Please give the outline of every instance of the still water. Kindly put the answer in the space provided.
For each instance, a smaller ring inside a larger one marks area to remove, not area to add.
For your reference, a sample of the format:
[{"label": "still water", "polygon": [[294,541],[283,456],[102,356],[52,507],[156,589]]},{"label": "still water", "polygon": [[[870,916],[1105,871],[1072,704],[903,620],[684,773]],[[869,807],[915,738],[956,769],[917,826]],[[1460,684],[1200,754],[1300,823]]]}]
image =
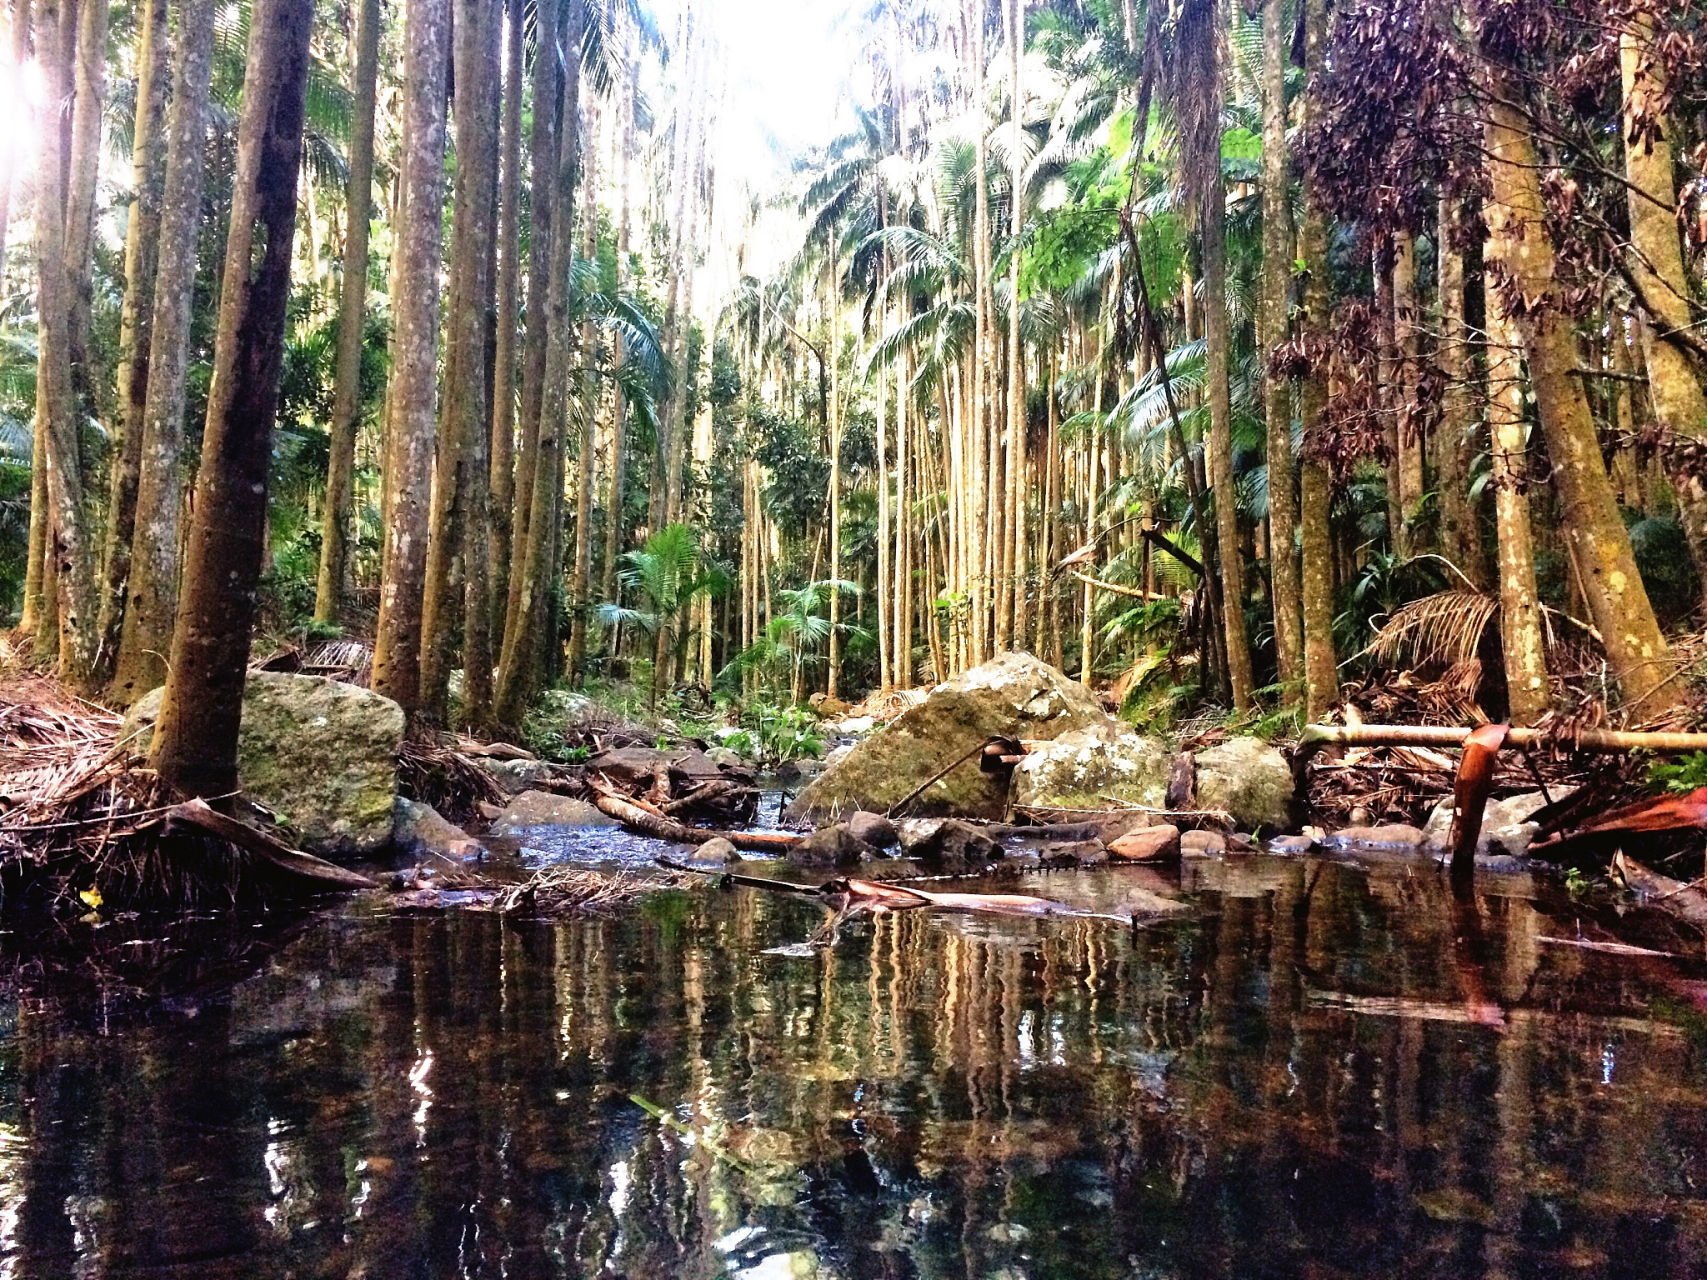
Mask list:
[{"label": "still water", "polygon": [[1546,939],[1606,935],[1523,878],[1488,881],[1467,901],[1417,870],[1258,858],[1186,865],[1182,881],[1135,870],[1047,877],[1033,890],[1114,908],[1133,882],[1186,898],[1191,917],[1137,933],[1108,922],[896,917],[849,927],[835,949],[802,960],[765,952],[806,938],[822,914],[813,904],[747,891],[664,894],[623,918],[520,923],[482,915],[390,916],[376,897],[311,917],[213,970],[188,966],[170,999],[134,1000],[89,977],[74,1000],[37,983],[0,1024],[0,1274],[21,1276],[478,1277],[1019,1277],[1674,1276],[1707,1274],[1707,1102],[1700,963],[1592,952]]}]

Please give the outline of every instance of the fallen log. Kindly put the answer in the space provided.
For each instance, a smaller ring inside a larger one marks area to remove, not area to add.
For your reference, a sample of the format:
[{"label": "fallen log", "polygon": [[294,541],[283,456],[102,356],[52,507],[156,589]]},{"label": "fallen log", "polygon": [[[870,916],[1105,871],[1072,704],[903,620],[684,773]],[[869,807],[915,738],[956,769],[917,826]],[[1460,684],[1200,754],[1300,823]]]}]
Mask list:
[{"label": "fallen log", "polygon": [[593,788],[594,804],[603,812],[636,833],[673,842],[700,845],[719,838],[725,839],[741,850],[778,854],[803,842],[805,837],[796,833],[768,832],[762,833],[727,831],[690,827],[649,806],[643,806],[596,784]]},{"label": "fallen log", "polygon": [[361,874],[289,847],[255,828],[214,810],[203,799],[194,799],[170,808],[164,815],[165,830],[190,828],[239,846],[279,872],[332,889],[377,888],[374,881]]},{"label": "fallen log", "polygon": [[[1299,769],[1320,750],[1331,746],[1460,748],[1476,726],[1347,725],[1339,726],[1312,724],[1304,727],[1294,754],[1294,769]],[[1707,733],[1651,732],[1581,729],[1569,735],[1555,735],[1524,727],[1511,727],[1506,737],[1506,745],[1520,750],[1558,742],[1584,752],[1617,753],[1640,750],[1660,754],[1680,754],[1707,750]]]},{"label": "fallen log", "polygon": [[1619,849],[1614,853],[1611,865],[1611,878],[1631,891],[1645,905],[1671,914],[1700,929],[1707,930],[1707,892],[1695,884],[1677,881],[1653,871],[1629,858]]}]

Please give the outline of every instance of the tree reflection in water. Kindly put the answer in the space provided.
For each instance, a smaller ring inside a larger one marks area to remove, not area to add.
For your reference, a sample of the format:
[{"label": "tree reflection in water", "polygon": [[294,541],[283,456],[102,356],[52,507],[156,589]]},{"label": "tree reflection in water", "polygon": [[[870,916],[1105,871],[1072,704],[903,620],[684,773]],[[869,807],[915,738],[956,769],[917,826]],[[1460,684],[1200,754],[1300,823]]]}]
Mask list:
[{"label": "tree reflection in water", "polygon": [[[694,1276],[983,1277],[1696,1274],[1707,1254],[1707,1118],[1696,968],[1541,944],[1575,929],[1568,904],[1541,902],[1527,880],[1487,881],[1459,899],[1432,872],[1259,859],[1185,865],[1193,918],[1136,935],[1101,922],[890,917],[846,931],[838,950],[802,960],[762,954],[811,931],[815,909],[750,893],[663,897],[629,918],[560,924],[377,916],[360,903],[313,920],[237,986],[93,1022],[32,995],[0,1045],[0,1246],[9,1274],[307,1276]],[[1090,906],[1116,903],[1132,871],[1076,882]],[[663,1125],[628,1095],[665,1107],[680,1124]]]}]

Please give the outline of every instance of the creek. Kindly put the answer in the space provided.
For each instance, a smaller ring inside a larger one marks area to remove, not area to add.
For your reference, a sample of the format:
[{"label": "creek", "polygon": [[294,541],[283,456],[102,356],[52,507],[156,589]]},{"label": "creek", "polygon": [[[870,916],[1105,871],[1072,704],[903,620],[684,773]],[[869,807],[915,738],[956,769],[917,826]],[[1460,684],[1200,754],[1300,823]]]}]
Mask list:
[{"label": "creek", "polygon": [[217,946],[185,931],[168,995],[85,975],[75,997],[38,981],[0,1013],[0,1275],[276,1277],[1030,1277],[1698,1275],[1707,1255],[1707,969],[1693,961],[1609,954],[1568,945],[1589,922],[1564,895],[1521,876],[1485,877],[1469,901],[1418,866],[1259,857],[1030,876],[1026,890],[1114,911],[1134,884],[1184,898],[1193,914],[1136,931],[1102,920],[994,919],[905,914],[847,926],[837,947],[801,958],[769,953],[804,940],[823,916],[816,904],[749,890],[664,891],[614,919],[519,922],[471,912],[394,915],[378,893]]}]

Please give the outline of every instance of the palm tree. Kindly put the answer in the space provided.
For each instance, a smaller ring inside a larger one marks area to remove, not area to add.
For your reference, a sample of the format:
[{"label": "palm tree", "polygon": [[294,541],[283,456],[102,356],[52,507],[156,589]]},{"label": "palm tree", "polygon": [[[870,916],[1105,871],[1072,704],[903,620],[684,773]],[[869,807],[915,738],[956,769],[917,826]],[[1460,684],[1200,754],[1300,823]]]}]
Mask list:
[{"label": "palm tree", "polygon": [[602,626],[633,625],[655,637],[656,645],[650,688],[650,705],[656,707],[667,663],[665,657],[678,640],[682,621],[694,597],[702,592],[719,599],[731,589],[732,579],[724,567],[704,557],[696,534],[688,526],[678,523],[666,526],[649,537],[641,549],[624,554],[621,575],[623,586],[638,592],[645,602],[645,608],[626,608],[608,601],[599,607],[599,621]]}]

